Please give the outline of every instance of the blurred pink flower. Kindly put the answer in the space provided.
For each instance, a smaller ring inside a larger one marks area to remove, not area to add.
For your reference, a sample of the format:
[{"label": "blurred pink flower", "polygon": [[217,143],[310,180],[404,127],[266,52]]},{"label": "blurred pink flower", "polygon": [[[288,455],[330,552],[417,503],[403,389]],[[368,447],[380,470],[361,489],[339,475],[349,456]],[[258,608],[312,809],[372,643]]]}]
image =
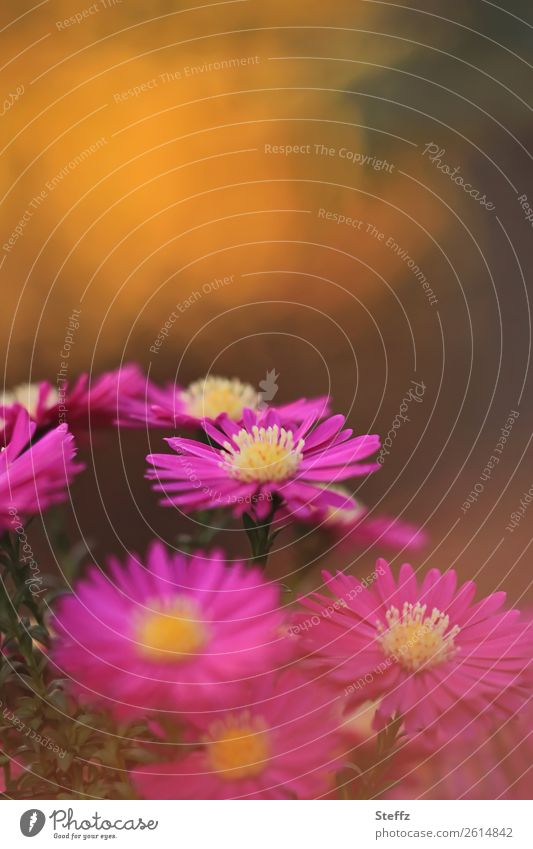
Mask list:
[{"label": "blurred pink flower", "polygon": [[376,715],[376,727],[382,726],[398,713],[402,715],[406,733],[428,732],[443,737],[467,728],[477,721],[491,722],[496,717],[513,712],[528,696],[525,675],[531,655],[531,627],[521,619],[518,610],[501,610],[506,594],[499,591],[472,605],[476,585],[469,580],[456,590],[457,576],[453,570],[443,573],[431,568],[419,587],[412,566],[403,564],[396,582],[385,560],[378,560],[373,585],[339,573],[334,577],[326,572],[322,575],[337,603],[332,606],[330,598],[317,594],[302,599],[302,603],[318,621],[311,627],[301,628],[309,614],[302,613],[297,616],[302,649],[312,653],[353,700],[379,699]]},{"label": "blurred pink flower", "polygon": [[[50,418],[50,410],[55,409],[58,399],[58,393],[49,381],[42,381],[37,383],[25,383],[17,385],[13,389],[3,391],[0,396],[1,418],[8,422],[13,418],[19,407],[23,407],[39,428],[54,421]],[[57,416],[55,422],[57,425]]]},{"label": "blurred pink flower", "polygon": [[288,656],[289,642],[282,633],[284,617],[279,607],[279,586],[266,580],[260,569],[247,567],[240,563],[225,564],[220,553],[187,558],[179,554],[167,552],[162,544],[155,542],[148,549],[145,564],[130,555],[124,567],[112,558],[108,577],[95,566],[90,567],[86,578],[78,583],[75,594],[60,598],[52,622],[56,634],[52,654],[57,667],[72,678],[74,687],[89,696],[110,700],[117,710],[199,710],[232,699],[248,676],[263,674]]},{"label": "blurred pink flower", "polygon": [[73,477],[85,467],[73,461],[76,451],[74,439],[65,425],[61,425],[32,442],[37,427],[23,407],[15,406],[10,412],[10,416],[3,433],[3,445],[0,455],[0,528],[5,530],[44,510],[52,504],[68,500],[68,486]]},{"label": "blurred pink flower", "polygon": [[151,799],[311,799],[323,797],[331,791],[335,774],[343,762],[344,737],[339,729],[341,722],[336,701],[330,690],[319,681],[308,678],[300,671],[293,669],[267,680],[247,691],[248,704],[240,709],[203,716],[196,724],[198,748],[181,759],[172,762],[152,764],[135,770],[132,776],[135,785],[142,796]]},{"label": "blurred pink flower", "polygon": [[356,505],[351,498],[323,485],[323,481],[333,482],[367,474],[380,468],[378,463],[360,463],[377,451],[380,443],[378,436],[366,435],[352,438],[352,430],[344,428],[345,418],[339,415],[327,419],[316,426],[317,414],[311,414],[301,425],[284,427],[278,413],[271,409],[261,414],[245,409],[241,425],[223,416],[215,425],[204,422],[205,433],[217,445],[208,445],[192,439],[172,438],[166,440],[175,453],[149,455],[146,460],[155,467],[147,471],[147,478],[157,481],[154,488],[164,493],[162,504],[179,506],[188,511],[231,505],[237,515],[254,508],[259,517],[267,516],[273,499],[278,498],[285,513],[294,514],[304,519],[312,515],[314,510],[332,508],[354,509]]},{"label": "blurred pink flower", "polygon": [[358,500],[354,499],[347,486],[336,486],[327,487],[347,498],[351,498],[353,503],[346,507],[329,507],[325,509],[313,511],[307,518],[304,524],[310,527],[316,527],[336,545],[343,548],[348,548],[376,543],[394,548],[418,550],[424,547],[428,540],[427,534],[420,528],[410,523],[388,516],[371,516],[367,507]]},{"label": "blurred pink flower", "polygon": [[[128,426],[145,426],[171,429],[180,428],[201,429],[205,420],[213,422],[223,414],[233,421],[241,421],[245,408],[259,411],[267,400],[264,393],[259,392],[250,384],[241,382],[238,378],[231,379],[214,376],[207,376],[184,387],[170,383],[162,388],[149,381],[143,397],[132,397],[124,404],[121,424]],[[286,404],[273,407],[278,413],[283,423],[300,423],[310,414],[315,413],[321,419],[329,414],[329,400],[327,396],[310,399],[302,399]]]},{"label": "blurred pink flower", "polygon": [[142,398],[146,385],[146,380],[138,366],[134,364],[127,364],[117,369],[103,373],[93,379],[86,373],[79,376],[70,389],[67,380],[58,379],[57,387],[46,381],[33,384],[22,384],[9,391],[4,392],[0,401],[4,408],[3,417],[9,419],[11,409],[16,405],[24,406],[40,430],[61,423],[68,423],[72,430],[83,430],[109,426],[120,419],[123,406],[134,399]]},{"label": "blurred pink flower", "polygon": [[531,701],[520,710],[519,715],[504,719],[488,731],[485,725],[477,725],[444,741],[438,748],[423,746],[423,739],[410,739],[401,748],[393,760],[388,782],[389,786],[382,798],[394,799],[524,799],[529,797],[533,767],[533,739]]}]

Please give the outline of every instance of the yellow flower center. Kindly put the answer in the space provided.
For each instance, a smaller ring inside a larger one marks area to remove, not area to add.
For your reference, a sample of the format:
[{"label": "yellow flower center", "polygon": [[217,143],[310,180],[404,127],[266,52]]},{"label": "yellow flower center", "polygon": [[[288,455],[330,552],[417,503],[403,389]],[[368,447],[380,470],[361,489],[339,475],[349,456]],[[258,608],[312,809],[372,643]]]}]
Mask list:
[{"label": "yellow flower center", "polygon": [[[21,404],[33,418],[37,411],[39,396],[39,385],[36,383],[24,383],[16,386],[11,390],[0,393],[0,404],[4,405]],[[54,389],[50,388],[47,398],[47,402],[52,405],[58,402],[59,398],[58,392]]]},{"label": "yellow flower center", "polygon": [[208,377],[190,384],[183,394],[187,411],[192,416],[203,418],[215,418],[225,412],[231,420],[239,421],[245,408],[257,409],[261,400],[260,396],[250,384],[243,383],[237,379],[229,379],[217,377]]},{"label": "yellow flower center", "polygon": [[292,476],[298,468],[303,456],[304,439],[300,439],[295,445],[293,433],[276,425],[266,428],[253,425],[251,433],[243,428],[233,439],[237,449],[228,442],[224,443],[223,460],[221,464],[232,477],[244,482],[263,482],[272,481],[277,482],[285,480]]},{"label": "yellow flower center", "polygon": [[239,717],[215,723],[209,730],[209,734],[204,740],[207,746],[207,752],[208,760],[212,769],[220,774],[223,779],[234,780],[257,775],[265,769],[269,758],[270,749],[267,729],[260,721],[254,720],[246,713]]},{"label": "yellow flower center", "polygon": [[429,668],[440,664],[452,658],[458,650],[455,644],[455,639],[461,630],[457,625],[449,630],[449,617],[434,608],[430,616],[426,616],[426,605],[405,602],[401,612],[392,605],[386,612],[387,627],[378,621],[378,638],[386,655],[393,658],[409,671],[416,671],[422,668]]},{"label": "yellow flower center", "polygon": [[154,660],[175,663],[186,661],[192,655],[200,651],[205,645],[209,636],[207,627],[200,619],[201,612],[195,601],[187,597],[180,597],[172,600],[167,606],[144,612],[139,619],[136,630],[137,650],[145,657]]}]

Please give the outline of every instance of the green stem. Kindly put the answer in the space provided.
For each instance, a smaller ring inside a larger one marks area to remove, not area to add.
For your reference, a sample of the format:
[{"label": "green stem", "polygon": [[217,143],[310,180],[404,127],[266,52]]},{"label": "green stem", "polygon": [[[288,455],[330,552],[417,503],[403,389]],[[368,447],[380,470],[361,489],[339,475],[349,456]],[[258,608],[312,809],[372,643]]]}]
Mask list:
[{"label": "green stem", "polygon": [[270,543],[268,537],[266,538],[264,546],[259,547],[256,554],[252,558],[252,562],[254,565],[258,565],[263,568],[267,566],[270,549]]},{"label": "green stem", "polygon": [[249,540],[251,548],[252,556],[251,560],[253,565],[258,565],[265,568],[267,564],[270,551],[274,541],[277,536],[283,528],[280,528],[277,532],[272,532],[271,526],[276,512],[281,502],[278,496],[274,495],[272,499],[272,505],[269,513],[264,520],[255,521],[250,514],[246,513],[243,516],[243,524]]}]

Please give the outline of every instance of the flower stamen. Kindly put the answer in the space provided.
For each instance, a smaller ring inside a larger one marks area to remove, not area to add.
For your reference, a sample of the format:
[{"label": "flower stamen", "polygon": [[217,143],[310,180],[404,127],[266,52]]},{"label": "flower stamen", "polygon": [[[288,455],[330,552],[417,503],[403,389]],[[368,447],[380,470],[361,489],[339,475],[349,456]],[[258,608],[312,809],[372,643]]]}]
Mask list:
[{"label": "flower stamen", "polygon": [[200,609],[193,599],[186,597],[179,597],[171,600],[165,608],[157,602],[146,606],[154,608],[142,613],[137,624],[135,635],[139,652],[145,657],[170,663],[183,662],[201,650],[206,644],[208,637],[208,629],[200,618]]},{"label": "flower stamen", "polygon": [[246,407],[254,410],[259,407],[261,398],[252,385],[244,383],[237,379],[229,379],[218,377],[206,377],[190,384],[183,394],[186,410],[189,415],[200,418],[216,418],[224,412],[231,419],[238,422],[242,417],[243,411]]},{"label": "flower stamen", "polygon": [[264,724],[256,719],[252,719],[247,712],[238,717],[233,717],[214,723],[209,729],[209,734],[204,739],[207,749],[208,760],[212,769],[220,774],[223,779],[232,780],[248,777],[260,774],[265,768],[269,759],[270,751],[268,732]]},{"label": "flower stamen", "polygon": [[244,428],[232,438],[237,448],[229,442],[224,443],[222,454],[223,459],[220,465],[233,477],[243,482],[280,482],[293,476],[301,463],[305,441],[301,439],[295,444],[293,433],[276,424],[267,428],[254,425],[250,432]]},{"label": "flower stamen", "polygon": [[395,659],[401,666],[410,671],[417,671],[422,668],[430,668],[450,660],[459,650],[455,645],[455,639],[460,632],[459,626],[455,625],[449,630],[449,617],[434,607],[430,616],[426,616],[427,605],[418,603],[414,604],[405,602],[401,612],[394,606],[390,606],[385,615],[387,627],[377,621],[378,639],[386,655]]}]

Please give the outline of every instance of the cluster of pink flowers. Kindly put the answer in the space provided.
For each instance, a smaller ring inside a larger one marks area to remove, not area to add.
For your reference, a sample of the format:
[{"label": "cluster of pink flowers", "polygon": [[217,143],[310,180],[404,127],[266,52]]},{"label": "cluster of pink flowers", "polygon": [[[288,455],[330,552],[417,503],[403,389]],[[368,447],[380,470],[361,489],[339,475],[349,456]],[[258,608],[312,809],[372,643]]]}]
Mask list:
[{"label": "cluster of pink flowers", "polygon": [[119,714],[169,714],[187,727],[185,755],[170,763],[158,763],[135,772],[134,780],[143,794],[149,798],[311,797],[328,791],[341,748],[339,722],[332,708],[333,696],[294,667],[296,649],[287,635],[287,619],[280,605],[279,585],[266,580],[259,569],[239,563],[225,563],[219,553],[190,557],[167,553],[162,545],[153,543],[144,563],[132,556],[124,566],[111,562],[108,577],[93,567],[86,580],[78,585],[76,595],[67,596],[57,605],[53,625],[58,636],[53,658],[61,674],[69,676],[74,687],[87,699],[97,699]]},{"label": "cluster of pink flowers", "polygon": [[46,381],[34,384],[22,384],[9,391],[4,391],[0,397],[0,530],[9,530],[13,524],[13,518],[26,520],[55,503],[65,501],[69,498],[68,486],[84,466],[74,460],[77,451],[75,437],[82,438],[93,428],[110,426],[120,417],[121,407],[142,393],[145,381],[140,369],[133,364],[102,374],[92,382],[88,374],[81,375],[71,387],[63,380],[58,390]]},{"label": "cluster of pink flowers", "polygon": [[[56,601],[51,622],[54,638],[50,663],[80,700],[95,704],[119,718],[148,716],[163,744],[168,721],[181,731],[178,749],[132,771],[131,780],[140,796],[159,799],[323,798],[340,793],[344,768],[353,763],[355,718],[363,711],[372,718],[365,737],[356,733],[358,750],[394,726],[402,742],[399,766],[427,760],[427,752],[492,733],[525,711],[531,686],[532,620],[505,606],[505,593],[497,592],[475,602],[475,582],[459,583],[455,570],[429,569],[422,577],[407,563],[394,575],[387,562],[379,558],[371,580],[361,580],[350,574],[323,572],[323,586],[289,603],[280,585],[263,568],[275,525],[318,529],[341,549],[372,542],[415,551],[427,541],[423,530],[394,518],[376,517],[355,498],[347,482],[377,471],[378,435],[354,435],[342,415],[331,415],[329,398],[319,398],[268,408],[254,388],[235,379],[207,378],[188,387],[156,387],[133,366],[97,379],[80,378],[66,398],[67,420],[79,431],[95,424],[169,428],[167,453],[149,454],[147,475],[164,505],[187,513],[225,509],[232,518],[244,517],[245,527],[260,549],[251,562],[230,560],[220,549],[185,555],[153,541],[144,558],[130,553],[123,562],[111,558],[105,571],[92,564],[73,591]],[[48,383],[39,386],[32,409],[24,409],[21,395],[3,406],[4,448],[0,473],[0,522],[7,529],[12,505],[26,518],[67,495],[67,486],[82,466],[74,462],[74,438],[65,425],[53,426],[59,410]]]}]

